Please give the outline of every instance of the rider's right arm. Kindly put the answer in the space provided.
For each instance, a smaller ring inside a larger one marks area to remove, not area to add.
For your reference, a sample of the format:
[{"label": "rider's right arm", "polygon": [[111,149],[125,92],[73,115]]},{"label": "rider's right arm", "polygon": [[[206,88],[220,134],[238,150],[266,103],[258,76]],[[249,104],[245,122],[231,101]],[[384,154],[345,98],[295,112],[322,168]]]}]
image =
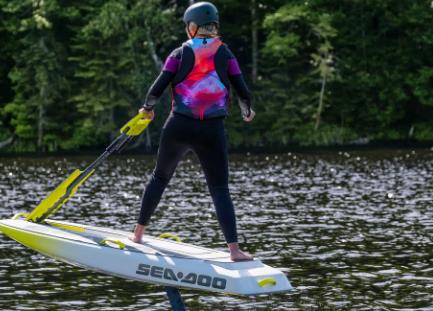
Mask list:
[{"label": "rider's right arm", "polygon": [[179,67],[182,48],[177,48],[168,56],[160,73],[151,86],[148,91],[143,107],[146,111],[151,111],[164,91],[171,82],[176,74]]}]

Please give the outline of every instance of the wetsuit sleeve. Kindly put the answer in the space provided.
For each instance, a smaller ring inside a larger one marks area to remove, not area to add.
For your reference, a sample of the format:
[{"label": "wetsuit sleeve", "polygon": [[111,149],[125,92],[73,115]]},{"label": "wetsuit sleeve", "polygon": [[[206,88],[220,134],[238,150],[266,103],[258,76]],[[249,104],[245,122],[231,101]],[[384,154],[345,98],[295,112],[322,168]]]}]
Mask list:
[{"label": "wetsuit sleeve", "polygon": [[241,109],[242,115],[246,117],[249,117],[251,112],[251,94],[246,84],[242,74],[241,75],[237,75],[229,76],[230,81],[233,86],[235,89],[239,97],[239,105]]},{"label": "wetsuit sleeve", "polygon": [[242,115],[248,117],[251,112],[251,104],[252,100],[251,93],[248,88],[236,58],[231,51],[227,47],[228,58],[227,63],[227,67],[228,75],[230,82],[236,91],[239,97],[239,105],[241,109]]},{"label": "wetsuit sleeve", "polygon": [[251,93],[246,83],[238,62],[236,58],[226,45],[227,61],[227,74],[229,78],[231,84],[234,88],[239,98],[239,107],[241,108],[242,116],[249,117],[251,113]]},{"label": "wetsuit sleeve", "polygon": [[173,79],[176,74],[179,67],[180,62],[181,58],[181,48],[177,48],[168,56],[160,73],[151,86],[148,91],[145,102],[143,105],[143,108],[149,111],[153,110],[153,108],[164,91]]}]

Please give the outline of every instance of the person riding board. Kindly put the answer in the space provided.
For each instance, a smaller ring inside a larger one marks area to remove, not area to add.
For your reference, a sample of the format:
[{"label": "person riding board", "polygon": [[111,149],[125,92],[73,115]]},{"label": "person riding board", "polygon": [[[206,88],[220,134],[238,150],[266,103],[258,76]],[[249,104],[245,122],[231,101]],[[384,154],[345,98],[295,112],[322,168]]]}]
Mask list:
[{"label": "person riding board", "polygon": [[217,8],[209,2],[197,2],[186,9],[183,19],[189,40],[185,42],[168,56],[161,72],[148,91],[144,106],[138,111],[145,112],[150,118],[154,118],[153,107],[170,82],[172,91],[172,111],[165,123],[162,130],[155,168],[143,194],[140,213],[134,232],[130,239],[135,242],[140,242],[152,215],[161,198],[163,192],[171,178],[179,161],[186,152],[191,150],[197,155],[205,174],[208,187],[216,210],[216,214],[230,252],[230,256],[233,261],[251,260],[254,258],[241,250],[238,243],[235,213],[228,186],[228,165],[227,144],[224,131],[224,119],[228,112],[230,83],[239,94],[239,103],[244,122],[251,122],[256,114],[251,108],[251,95],[246,85],[235,56],[221,40],[218,34],[219,26],[219,18]]}]

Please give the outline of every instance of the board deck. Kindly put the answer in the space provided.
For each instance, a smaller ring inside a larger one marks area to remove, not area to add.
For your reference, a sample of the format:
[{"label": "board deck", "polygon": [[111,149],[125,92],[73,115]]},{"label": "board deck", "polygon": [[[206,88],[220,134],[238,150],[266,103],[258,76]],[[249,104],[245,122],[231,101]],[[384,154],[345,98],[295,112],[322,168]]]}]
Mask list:
[{"label": "board deck", "polygon": [[47,256],[88,269],[125,278],[169,286],[190,288],[243,295],[253,295],[288,291],[293,289],[283,272],[264,264],[257,258],[251,261],[235,262],[231,260],[228,252],[221,251],[176,241],[145,235],[141,243],[134,243],[128,239],[131,232],[78,224],[61,221],[49,220],[42,224],[30,222],[22,219],[0,220],[0,231],[22,244]]}]

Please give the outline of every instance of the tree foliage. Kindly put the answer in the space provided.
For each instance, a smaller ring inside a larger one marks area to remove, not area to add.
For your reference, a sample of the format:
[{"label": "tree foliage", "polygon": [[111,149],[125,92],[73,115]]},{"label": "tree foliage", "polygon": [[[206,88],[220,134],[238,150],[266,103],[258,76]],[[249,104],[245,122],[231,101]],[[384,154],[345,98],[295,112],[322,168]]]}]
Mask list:
[{"label": "tree foliage", "polygon": [[[310,1],[255,0],[250,3],[230,0],[214,1],[220,10],[222,36],[237,57],[253,91],[257,116],[254,123],[246,125],[240,120],[234,93],[231,114],[226,122],[231,143],[233,147],[283,147],[291,144],[314,145],[350,143],[360,141],[406,139],[433,140],[433,27],[433,10],[428,0]],[[12,151],[42,151],[75,150],[102,146],[110,140],[119,126],[133,114],[143,101],[148,88],[157,74],[166,56],[187,37],[180,17],[190,1],[158,0],[91,0],[84,2],[52,0],[0,0],[0,34],[3,43],[0,47],[0,146],[7,146]],[[170,96],[166,93],[157,109],[157,118],[139,144],[157,145],[160,128],[170,108]],[[248,4],[254,4],[253,11]]]}]

